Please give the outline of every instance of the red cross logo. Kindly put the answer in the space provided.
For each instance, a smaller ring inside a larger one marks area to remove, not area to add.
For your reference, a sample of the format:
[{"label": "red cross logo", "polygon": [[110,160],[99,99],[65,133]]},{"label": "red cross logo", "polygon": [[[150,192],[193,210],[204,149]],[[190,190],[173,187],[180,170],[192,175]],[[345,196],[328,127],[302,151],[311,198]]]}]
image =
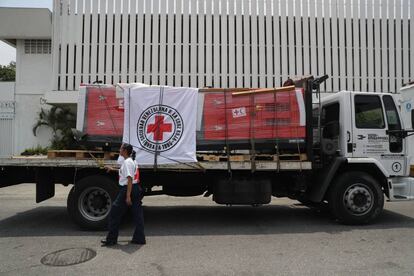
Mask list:
[{"label": "red cross logo", "polygon": [[147,133],[154,133],[154,135],[153,136],[155,141],[163,141],[163,136],[164,132],[172,132],[172,124],[170,123],[164,123],[164,116],[160,115],[155,115],[155,123],[153,124],[149,124],[147,128]]}]

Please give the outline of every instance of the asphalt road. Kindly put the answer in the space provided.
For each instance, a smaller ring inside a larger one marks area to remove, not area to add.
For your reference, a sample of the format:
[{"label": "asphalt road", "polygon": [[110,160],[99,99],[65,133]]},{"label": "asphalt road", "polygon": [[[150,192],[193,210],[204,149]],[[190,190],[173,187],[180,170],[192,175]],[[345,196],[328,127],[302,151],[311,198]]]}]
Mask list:
[{"label": "asphalt road", "polygon": [[[147,244],[141,247],[127,244],[134,227],[128,219],[122,226],[119,245],[113,248],[100,247],[100,240],[106,233],[82,231],[70,221],[66,211],[66,198],[69,188],[58,186],[56,197],[40,204],[35,204],[35,187],[31,183],[0,189],[0,274],[5,275],[167,275],[359,275],[414,275],[414,202],[387,203],[383,214],[375,224],[364,226],[346,226],[337,224],[326,212],[308,208],[286,199],[274,199],[272,204],[260,207],[238,206],[229,207],[216,205],[210,198],[176,198],[164,196],[144,198]],[[96,257],[87,262],[71,266],[57,267],[42,265],[41,258],[49,253],[68,248],[89,248],[96,251]]]}]

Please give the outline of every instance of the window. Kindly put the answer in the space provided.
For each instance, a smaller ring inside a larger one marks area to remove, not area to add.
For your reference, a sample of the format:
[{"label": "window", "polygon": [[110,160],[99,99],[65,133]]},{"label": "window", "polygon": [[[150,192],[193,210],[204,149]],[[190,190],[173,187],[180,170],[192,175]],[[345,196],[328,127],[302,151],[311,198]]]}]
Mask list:
[{"label": "window", "polygon": [[321,123],[323,130],[323,138],[334,139],[338,137],[339,135],[339,111],[340,107],[339,103],[335,103],[324,106],[322,109],[321,118]]},{"label": "window", "polygon": [[355,95],[355,118],[357,128],[366,129],[383,129],[385,126],[383,111],[380,98],[378,96],[364,95]]},{"label": "window", "polygon": [[51,40],[25,40],[24,43],[24,48],[25,54],[50,54],[51,52]]},{"label": "window", "polygon": [[325,125],[328,123],[335,121],[339,122],[339,103],[334,103],[323,107],[321,121],[322,119],[322,124]]},{"label": "window", "polygon": [[391,130],[401,130],[401,124],[398,115],[398,113],[393,100],[391,96],[384,96],[383,99],[385,109],[388,125],[388,129]]},{"label": "window", "polygon": [[[400,120],[398,116],[398,112],[391,96],[385,95],[387,96],[383,96],[383,100],[386,113],[387,123],[388,121],[388,130],[393,131],[397,130],[401,130],[401,125]],[[396,152],[401,152],[403,148],[401,133],[395,132],[390,132],[389,137],[390,151],[395,153]]]},{"label": "window", "polygon": [[414,129],[414,109],[412,110],[411,111],[411,128]]}]

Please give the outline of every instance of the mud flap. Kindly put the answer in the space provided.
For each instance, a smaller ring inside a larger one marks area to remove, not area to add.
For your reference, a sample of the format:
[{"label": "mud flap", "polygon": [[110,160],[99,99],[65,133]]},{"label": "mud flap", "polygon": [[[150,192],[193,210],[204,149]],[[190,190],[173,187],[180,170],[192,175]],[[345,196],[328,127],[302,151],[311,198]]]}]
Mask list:
[{"label": "mud flap", "polygon": [[339,168],[342,164],[346,162],[347,159],[343,157],[337,157],[326,168],[318,174],[315,180],[311,190],[310,192],[309,199],[313,202],[321,202],[323,199],[328,189],[331,182]]},{"label": "mud flap", "polygon": [[36,171],[36,203],[38,203],[53,197],[55,194],[55,185],[53,176],[53,172],[51,168],[37,168]]}]

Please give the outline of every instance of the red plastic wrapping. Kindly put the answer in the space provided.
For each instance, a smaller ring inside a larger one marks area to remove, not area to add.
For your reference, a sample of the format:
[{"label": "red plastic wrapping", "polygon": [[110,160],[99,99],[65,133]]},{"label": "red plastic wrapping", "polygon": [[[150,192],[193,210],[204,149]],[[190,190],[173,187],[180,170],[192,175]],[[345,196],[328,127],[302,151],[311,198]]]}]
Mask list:
[{"label": "red plastic wrapping", "polygon": [[86,119],[87,133],[90,135],[122,136],[123,132],[124,113],[123,111],[121,99],[117,100],[113,88],[105,88],[89,87],[88,90],[87,100],[88,106]]},{"label": "red plastic wrapping", "polygon": [[[274,149],[277,145],[281,150],[290,148],[296,151],[299,147],[303,148],[305,140],[305,126],[304,119],[305,113],[303,101],[303,89],[298,88],[287,91],[281,91],[262,93],[253,93],[245,95],[233,95],[233,91],[229,89],[219,92],[215,90],[204,89],[199,92],[199,113],[197,125],[197,150],[218,150],[228,146],[232,149],[251,149],[252,145],[257,149]],[[84,106],[84,113],[83,124],[79,124],[82,131],[88,135],[89,142],[122,142],[124,113],[123,106],[123,98],[116,98],[116,91],[114,86],[109,85],[99,86],[85,86],[84,103],[78,106]],[[78,119],[82,119],[78,111]]]},{"label": "red plastic wrapping", "polygon": [[305,125],[300,126],[300,121],[299,107],[295,90],[287,92],[267,93],[255,95],[233,96],[231,92],[221,93],[207,93],[204,100],[203,119],[204,119],[203,130],[205,140],[226,140],[224,139],[232,140],[255,139],[282,139],[305,138]]}]

